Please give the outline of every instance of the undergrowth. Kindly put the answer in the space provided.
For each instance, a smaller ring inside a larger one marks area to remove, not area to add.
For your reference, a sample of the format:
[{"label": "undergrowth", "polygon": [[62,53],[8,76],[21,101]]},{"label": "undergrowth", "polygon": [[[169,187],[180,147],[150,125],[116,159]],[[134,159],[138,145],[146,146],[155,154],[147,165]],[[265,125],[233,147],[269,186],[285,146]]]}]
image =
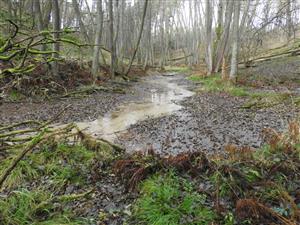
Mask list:
[{"label": "undergrowth", "polygon": [[[96,173],[94,166],[97,161],[105,160],[97,151],[93,151],[88,149],[81,144],[76,144],[72,145],[64,143],[49,142],[29,155],[19,162],[4,184],[3,190],[6,194],[0,197],[0,224],[14,225],[37,224],[88,224],[88,218],[84,219],[72,212],[72,210],[67,203],[83,198],[87,197],[90,192],[81,192],[89,188],[90,178],[91,174]],[[0,175],[14,158],[12,158],[1,161],[0,168]],[[80,193],[73,192],[64,196],[65,191],[68,186],[76,187]]]},{"label": "undergrowth", "polygon": [[51,193],[46,190],[38,189],[31,191],[24,189],[19,189],[14,191],[6,198],[0,198],[0,218],[1,224],[14,225],[37,224],[42,225],[67,224],[84,224],[84,220],[79,218],[76,219],[72,212],[63,206],[63,204],[54,201]]},{"label": "undergrowth", "polygon": [[191,70],[189,67],[185,66],[167,66],[163,69],[165,69],[165,71],[174,72],[183,73],[190,72]]},{"label": "undergrowth", "polygon": [[[151,152],[145,157],[133,157],[117,162],[115,167],[120,175],[126,174],[129,189],[134,191],[133,184],[142,193],[133,206],[134,213],[132,217],[142,224],[206,224],[203,219],[210,224],[275,224],[294,225],[300,223],[300,192],[299,188],[300,178],[300,125],[296,122],[291,122],[287,133],[279,133],[271,129],[265,129],[262,134],[266,144],[260,149],[255,150],[248,147],[240,147],[228,144],[225,148],[227,155],[215,155],[208,158],[202,153],[184,153],[174,156],[163,158]],[[189,199],[187,207],[183,209],[185,198]],[[175,172],[165,174],[165,170],[171,170]],[[138,184],[143,180],[140,190]]]},{"label": "undergrowth", "polygon": [[247,90],[243,87],[240,87],[233,84],[229,81],[225,81],[220,78],[222,77],[218,75],[214,75],[206,77],[195,75],[191,75],[188,79],[192,81],[201,83],[201,86],[200,91],[209,92],[225,92],[233,96],[248,96],[249,94]]},{"label": "undergrowth", "polygon": [[242,108],[251,108],[256,109],[267,108],[275,106],[284,103],[291,104],[299,108],[300,102],[299,97],[295,97],[289,93],[282,93],[267,91],[263,91],[259,92],[250,89],[244,86],[239,85],[222,79],[220,75],[216,74],[208,77],[199,76],[197,75],[193,75],[188,78],[190,80],[201,84],[199,91],[202,92],[209,92],[226,93],[232,96],[241,97],[248,97],[247,101],[243,104]]},{"label": "undergrowth", "polygon": [[[88,150],[83,145],[78,145],[70,146],[66,144],[60,144],[56,146],[43,146],[43,148],[25,158],[24,160],[20,161],[9,177],[7,179],[4,186],[8,188],[13,188],[25,183],[46,176],[54,185],[63,186],[69,182],[78,183],[83,183],[83,178],[88,171],[92,161],[96,157],[96,153]],[[0,174],[8,166],[13,158],[3,161],[0,165]]]},{"label": "undergrowth", "polygon": [[168,224],[172,225],[181,224],[211,224],[216,216],[212,209],[207,206],[206,195],[195,192],[195,185],[191,183],[187,180],[177,176],[173,171],[164,174],[157,174],[144,182],[141,188],[141,196],[136,202],[134,210],[134,216],[136,220],[135,224],[152,224],[161,225]]}]

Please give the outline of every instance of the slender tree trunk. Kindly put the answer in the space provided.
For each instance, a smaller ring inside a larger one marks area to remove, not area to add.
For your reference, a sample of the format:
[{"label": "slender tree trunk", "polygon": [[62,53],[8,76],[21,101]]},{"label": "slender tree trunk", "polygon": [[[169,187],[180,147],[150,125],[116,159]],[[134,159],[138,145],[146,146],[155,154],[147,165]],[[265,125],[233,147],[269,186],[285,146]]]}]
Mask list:
[{"label": "slender tree trunk", "polygon": [[111,59],[111,78],[114,79],[115,73],[115,63],[116,55],[114,43],[114,33],[113,12],[113,0],[109,0],[108,5],[109,3],[108,9],[109,7],[109,25],[110,41]]},{"label": "slender tree trunk", "polygon": [[46,1],[43,11],[42,16],[43,14],[43,21],[44,29],[48,28],[51,16],[52,8],[53,1]]},{"label": "slender tree trunk", "polygon": [[140,28],[137,42],[135,47],[134,52],[131,58],[129,65],[125,74],[125,76],[126,74],[127,76],[130,71],[131,67],[135,57],[139,46],[143,31],[145,18],[147,10],[148,0],[145,0],[144,6],[143,8],[143,12],[141,24]]},{"label": "slender tree trunk", "polygon": [[[57,40],[59,39],[59,35],[58,31],[60,31],[60,20],[59,9],[59,5],[58,0],[53,0],[52,3],[53,5],[52,9],[53,25],[53,29],[54,33],[53,34],[53,38],[55,42],[53,44],[53,51],[55,51],[55,53],[53,53],[52,57],[56,59],[59,58],[59,54],[60,48],[59,42]],[[55,62],[52,62],[52,71],[54,76],[58,76],[58,65],[57,61],[53,61]]]},{"label": "slender tree trunk", "polygon": [[[40,6],[40,0],[33,0],[33,5],[34,9],[35,19],[37,26],[39,32],[40,30],[40,32],[44,30],[44,26],[43,19]],[[45,51],[47,47],[44,43],[43,45],[41,45],[40,49],[43,51]]]},{"label": "slender tree trunk", "polygon": [[233,7],[233,3],[231,0],[227,0],[225,15],[225,22],[222,34],[221,39],[218,44],[216,51],[216,56],[214,70],[216,72],[218,72],[221,65],[223,59],[227,57],[225,55],[227,48],[228,50],[229,37],[231,24],[232,18]]},{"label": "slender tree trunk", "polygon": [[240,7],[240,1],[235,1],[234,4],[234,10],[233,31],[233,40],[232,51],[231,64],[230,77],[229,75],[230,80],[235,81],[236,79],[237,74],[238,70],[238,57],[239,39],[239,25]]},{"label": "slender tree trunk", "polygon": [[95,80],[97,75],[97,74],[99,67],[99,60],[100,46],[102,37],[103,21],[102,1],[103,0],[97,0],[97,17],[96,28],[95,43],[93,55],[92,72]]},{"label": "slender tree trunk", "polygon": [[113,42],[114,50],[116,52],[112,53],[115,55],[114,67],[115,65],[115,71],[117,70],[118,66],[118,60],[117,53],[119,49],[117,48],[118,46],[119,33],[120,19],[120,9],[119,0],[115,0],[115,12],[114,17],[115,15],[114,26],[115,31],[114,38],[114,44]]},{"label": "slender tree trunk", "polygon": [[293,26],[292,22],[291,9],[291,1],[293,0],[286,0],[286,19],[287,23],[286,21],[287,31],[287,38],[288,42],[290,41],[293,35]]},{"label": "slender tree trunk", "polygon": [[211,3],[212,4],[211,0],[206,0],[206,38],[206,57],[207,71],[207,75],[211,75],[212,73],[213,66],[212,53],[212,14],[213,12],[212,7]]},{"label": "slender tree trunk", "polygon": [[77,0],[72,0],[72,3],[76,17],[79,24],[80,31],[84,40],[89,43],[91,43],[90,37],[88,35],[87,31],[83,22],[82,19],[79,6]]}]

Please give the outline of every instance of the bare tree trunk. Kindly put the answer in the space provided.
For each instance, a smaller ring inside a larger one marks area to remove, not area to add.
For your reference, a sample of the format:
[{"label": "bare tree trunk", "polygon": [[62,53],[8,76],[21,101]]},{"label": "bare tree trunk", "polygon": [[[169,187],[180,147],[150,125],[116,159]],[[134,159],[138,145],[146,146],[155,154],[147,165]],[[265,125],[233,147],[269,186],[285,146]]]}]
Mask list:
[{"label": "bare tree trunk", "polygon": [[212,14],[213,12],[212,7],[211,3],[212,4],[211,0],[206,0],[206,22],[206,57],[207,71],[207,75],[211,75],[212,73],[213,66],[212,55]]},{"label": "bare tree trunk", "polygon": [[292,22],[291,9],[291,0],[286,0],[286,17],[287,17],[286,19],[287,23],[286,21],[287,31],[287,38],[288,42],[290,41],[293,35],[293,26]]},{"label": "bare tree trunk", "polygon": [[216,72],[218,72],[221,65],[223,59],[226,58],[225,55],[226,49],[228,48],[229,38],[230,29],[231,25],[233,8],[233,4],[231,0],[227,0],[225,15],[225,21],[223,30],[220,42],[219,43],[216,50],[216,56],[214,70]]},{"label": "bare tree trunk", "polygon": [[[37,26],[39,32],[40,30],[40,32],[44,30],[43,16],[42,15],[40,5],[40,0],[33,0],[33,5],[34,9],[35,19]],[[47,47],[44,43],[43,45],[41,45],[40,49],[43,51],[45,51]]]},{"label": "bare tree trunk", "polygon": [[[58,0],[53,0],[52,2],[53,6],[52,9],[53,25],[53,29],[54,33],[53,34],[53,38],[55,42],[53,44],[53,51],[55,51],[52,55],[52,57],[56,59],[59,58],[59,54],[60,46],[58,41],[57,41],[59,38],[60,24],[59,5]],[[53,61],[55,62],[52,62],[52,71],[54,76],[58,76],[58,65],[57,61]]]},{"label": "bare tree trunk", "polygon": [[52,2],[54,1],[46,1],[43,11],[42,16],[43,14],[43,21],[44,29],[48,28],[49,23],[50,21],[52,9]]},{"label": "bare tree trunk", "polygon": [[116,53],[114,43],[114,31],[113,14],[113,0],[109,0],[108,5],[109,3],[108,9],[109,7],[109,26],[110,40],[111,58],[111,78],[113,79],[115,75],[115,65]]},{"label": "bare tree trunk", "polygon": [[117,47],[118,47],[117,42],[119,38],[119,34],[120,18],[120,9],[119,0],[115,0],[115,10],[114,17],[115,15],[114,26],[115,31],[114,38],[114,44],[113,42],[115,59],[114,65],[115,67],[115,71],[117,70],[118,66]]},{"label": "bare tree trunk", "polygon": [[230,74],[229,76],[230,80],[235,81],[236,79],[237,74],[238,70],[238,55],[239,37],[239,24],[240,6],[240,1],[235,1],[234,4],[234,10],[233,29],[233,43],[232,48],[231,67]]},{"label": "bare tree trunk", "polygon": [[74,9],[77,20],[79,24],[80,31],[84,40],[89,43],[91,43],[90,37],[88,35],[87,31],[83,22],[82,19],[79,6],[77,0],[72,0],[72,4]]},{"label": "bare tree trunk", "polygon": [[129,75],[127,74],[129,73],[133,62],[137,52],[140,42],[141,39],[144,26],[144,23],[147,10],[148,0],[145,0],[144,6],[143,8],[143,12],[141,24],[140,28],[137,42],[135,47],[134,52],[132,56],[127,70],[125,74],[125,75]]},{"label": "bare tree trunk", "polygon": [[99,67],[99,60],[100,46],[102,37],[103,21],[102,1],[103,0],[97,0],[97,15],[96,28],[95,43],[93,56],[92,69],[92,73],[95,79],[96,79],[97,74]]}]

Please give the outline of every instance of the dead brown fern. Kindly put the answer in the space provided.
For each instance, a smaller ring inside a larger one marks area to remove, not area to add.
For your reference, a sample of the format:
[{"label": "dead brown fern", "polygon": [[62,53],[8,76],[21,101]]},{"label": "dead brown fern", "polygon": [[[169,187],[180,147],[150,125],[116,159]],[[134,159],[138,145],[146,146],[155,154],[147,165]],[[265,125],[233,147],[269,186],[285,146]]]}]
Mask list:
[{"label": "dead brown fern", "polygon": [[296,225],[296,222],[288,219],[279,214],[270,208],[258,202],[254,199],[241,199],[237,201],[236,206],[236,213],[239,219],[243,220],[248,219],[250,219],[257,222],[253,224],[269,224],[273,223],[275,224],[292,225]]},{"label": "dead brown fern", "polygon": [[229,144],[224,147],[225,152],[227,153],[230,160],[235,161],[245,161],[252,160],[253,158],[253,149],[250,148],[252,147],[246,146],[238,147],[237,145]]}]

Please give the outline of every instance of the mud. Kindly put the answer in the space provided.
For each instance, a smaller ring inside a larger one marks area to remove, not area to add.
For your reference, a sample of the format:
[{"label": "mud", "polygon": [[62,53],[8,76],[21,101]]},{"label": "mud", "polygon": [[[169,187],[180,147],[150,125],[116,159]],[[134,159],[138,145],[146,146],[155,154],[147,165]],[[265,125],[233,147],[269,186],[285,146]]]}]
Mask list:
[{"label": "mud", "polygon": [[229,96],[225,94],[204,93],[192,96],[181,103],[184,107],[173,115],[145,121],[132,126],[125,132],[118,135],[118,143],[124,145],[128,151],[154,149],[155,151],[165,155],[172,154],[177,154],[181,152],[203,150],[210,154],[223,152],[223,147],[228,144],[235,144],[241,146],[247,145],[252,147],[257,148],[263,145],[262,130],[267,127],[282,131],[287,128],[288,122],[299,116],[299,109],[289,106],[281,105],[271,108],[257,110],[245,109],[241,108],[247,98],[237,98]]}]

